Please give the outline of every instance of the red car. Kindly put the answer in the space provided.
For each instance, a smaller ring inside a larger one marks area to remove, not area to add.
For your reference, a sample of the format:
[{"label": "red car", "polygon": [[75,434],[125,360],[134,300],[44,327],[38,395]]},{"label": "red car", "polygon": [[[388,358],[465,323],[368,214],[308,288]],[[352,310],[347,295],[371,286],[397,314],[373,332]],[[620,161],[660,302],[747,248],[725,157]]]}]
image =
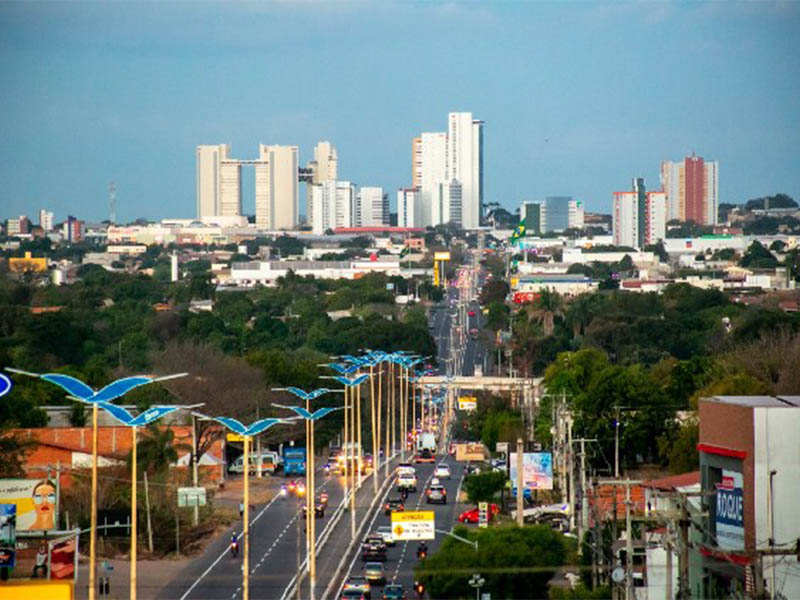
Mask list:
[{"label": "red car", "polygon": [[[478,506],[474,508],[463,512],[458,517],[458,521],[462,523],[472,523],[476,524],[479,523],[479,511]],[[493,502],[489,507],[488,516],[488,520],[491,521],[499,512],[499,506]]]},{"label": "red car", "polygon": [[475,311],[471,310],[467,312],[469,317],[474,317],[476,315]]}]

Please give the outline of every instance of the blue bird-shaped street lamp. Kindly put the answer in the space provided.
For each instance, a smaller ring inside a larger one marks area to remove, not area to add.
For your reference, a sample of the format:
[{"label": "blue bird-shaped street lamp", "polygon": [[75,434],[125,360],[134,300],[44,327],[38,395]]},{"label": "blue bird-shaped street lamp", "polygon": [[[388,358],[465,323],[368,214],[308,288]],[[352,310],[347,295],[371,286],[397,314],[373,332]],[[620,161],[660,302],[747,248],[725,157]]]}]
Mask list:
[{"label": "blue bird-shaped street lamp", "polygon": [[225,417],[206,417],[222,424],[235,433],[244,436],[252,436],[257,435],[278,424],[291,423],[294,419],[267,418],[258,420],[247,426],[243,424],[235,418]]},{"label": "blue bird-shaped street lamp", "polygon": [[327,365],[341,375],[346,375],[354,372],[358,370],[358,365],[347,364],[333,363],[326,364]]},{"label": "blue bird-shaped street lamp", "polygon": [[179,410],[181,406],[153,406],[141,413],[135,417],[124,407],[107,402],[99,402],[98,406],[102,408],[116,419],[125,425],[133,427],[144,426],[149,424],[172,412]]},{"label": "blue bird-shaped street lamp", "polygon": [[347,387],[354,387],[359,385],[368,379],[369,375],[364,374],[354,377],[350,378],[345,376],[337,376],[333,378],[333,379]]},{"label": "blue bird-shaped street lamp", "polygon": [[302,418],[308,420],[315,421],[324,417],[332,412],[343,409],[345,407],[325,407],[318,409],[312,413],[304,408],[299,406],[289,406],[274,403],[273,406],[286,409],[292,410]]}]

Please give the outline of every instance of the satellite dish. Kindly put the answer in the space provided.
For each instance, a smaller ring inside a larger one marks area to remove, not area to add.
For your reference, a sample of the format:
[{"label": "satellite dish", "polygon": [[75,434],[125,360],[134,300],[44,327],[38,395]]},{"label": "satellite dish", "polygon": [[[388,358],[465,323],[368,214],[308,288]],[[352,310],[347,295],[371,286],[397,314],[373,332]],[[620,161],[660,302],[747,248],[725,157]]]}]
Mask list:
[{"label": "satellite dish", "polygon": [[625,579],[625,570],[621,567],[617,567],[612,571],[611,576],[613,582],[618,584],[623,582]]}]

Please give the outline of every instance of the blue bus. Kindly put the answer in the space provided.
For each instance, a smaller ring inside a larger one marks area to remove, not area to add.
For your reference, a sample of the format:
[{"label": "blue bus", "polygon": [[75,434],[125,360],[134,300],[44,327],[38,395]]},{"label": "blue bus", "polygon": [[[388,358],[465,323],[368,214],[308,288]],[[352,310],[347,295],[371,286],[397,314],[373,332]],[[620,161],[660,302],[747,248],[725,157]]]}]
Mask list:
[{"label": "blue bus", "polygon": [[283,466],[285,476],[298,475],[302,476],[306,474],[306,451],[305,447],[297,447],[285,446],[283,450]]}]

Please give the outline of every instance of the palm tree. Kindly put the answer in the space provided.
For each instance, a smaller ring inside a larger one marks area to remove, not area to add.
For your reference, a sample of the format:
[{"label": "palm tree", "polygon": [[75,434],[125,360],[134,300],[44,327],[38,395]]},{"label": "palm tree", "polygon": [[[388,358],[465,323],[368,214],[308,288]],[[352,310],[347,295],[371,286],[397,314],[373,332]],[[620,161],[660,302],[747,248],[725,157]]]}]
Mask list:
[{"label": "palm tree", "polygon": [[528,320],[536,321],[541,324],[545,337],[552,335],[554,331],[554,322],[556,317],[563,317],[564,315],[562,298],[559,294],[551,290],[545,289],[540,294],[539,298],[533,303],[527,305]]},{"label": "palm tree", "polygon": [[[170,465],[176,462],[178,458],[178,450],[188,450],[189,446],[185,444],[176,444],[174,439],[175,435],[173,430],[169,427],[161,428],[153,423],[148,425],[146,434],[139,439],[137,445],[137,461],[139,470],[158,473],[166,471]],[[131,458],[129,453],[128,461],[130,465]]]}]

